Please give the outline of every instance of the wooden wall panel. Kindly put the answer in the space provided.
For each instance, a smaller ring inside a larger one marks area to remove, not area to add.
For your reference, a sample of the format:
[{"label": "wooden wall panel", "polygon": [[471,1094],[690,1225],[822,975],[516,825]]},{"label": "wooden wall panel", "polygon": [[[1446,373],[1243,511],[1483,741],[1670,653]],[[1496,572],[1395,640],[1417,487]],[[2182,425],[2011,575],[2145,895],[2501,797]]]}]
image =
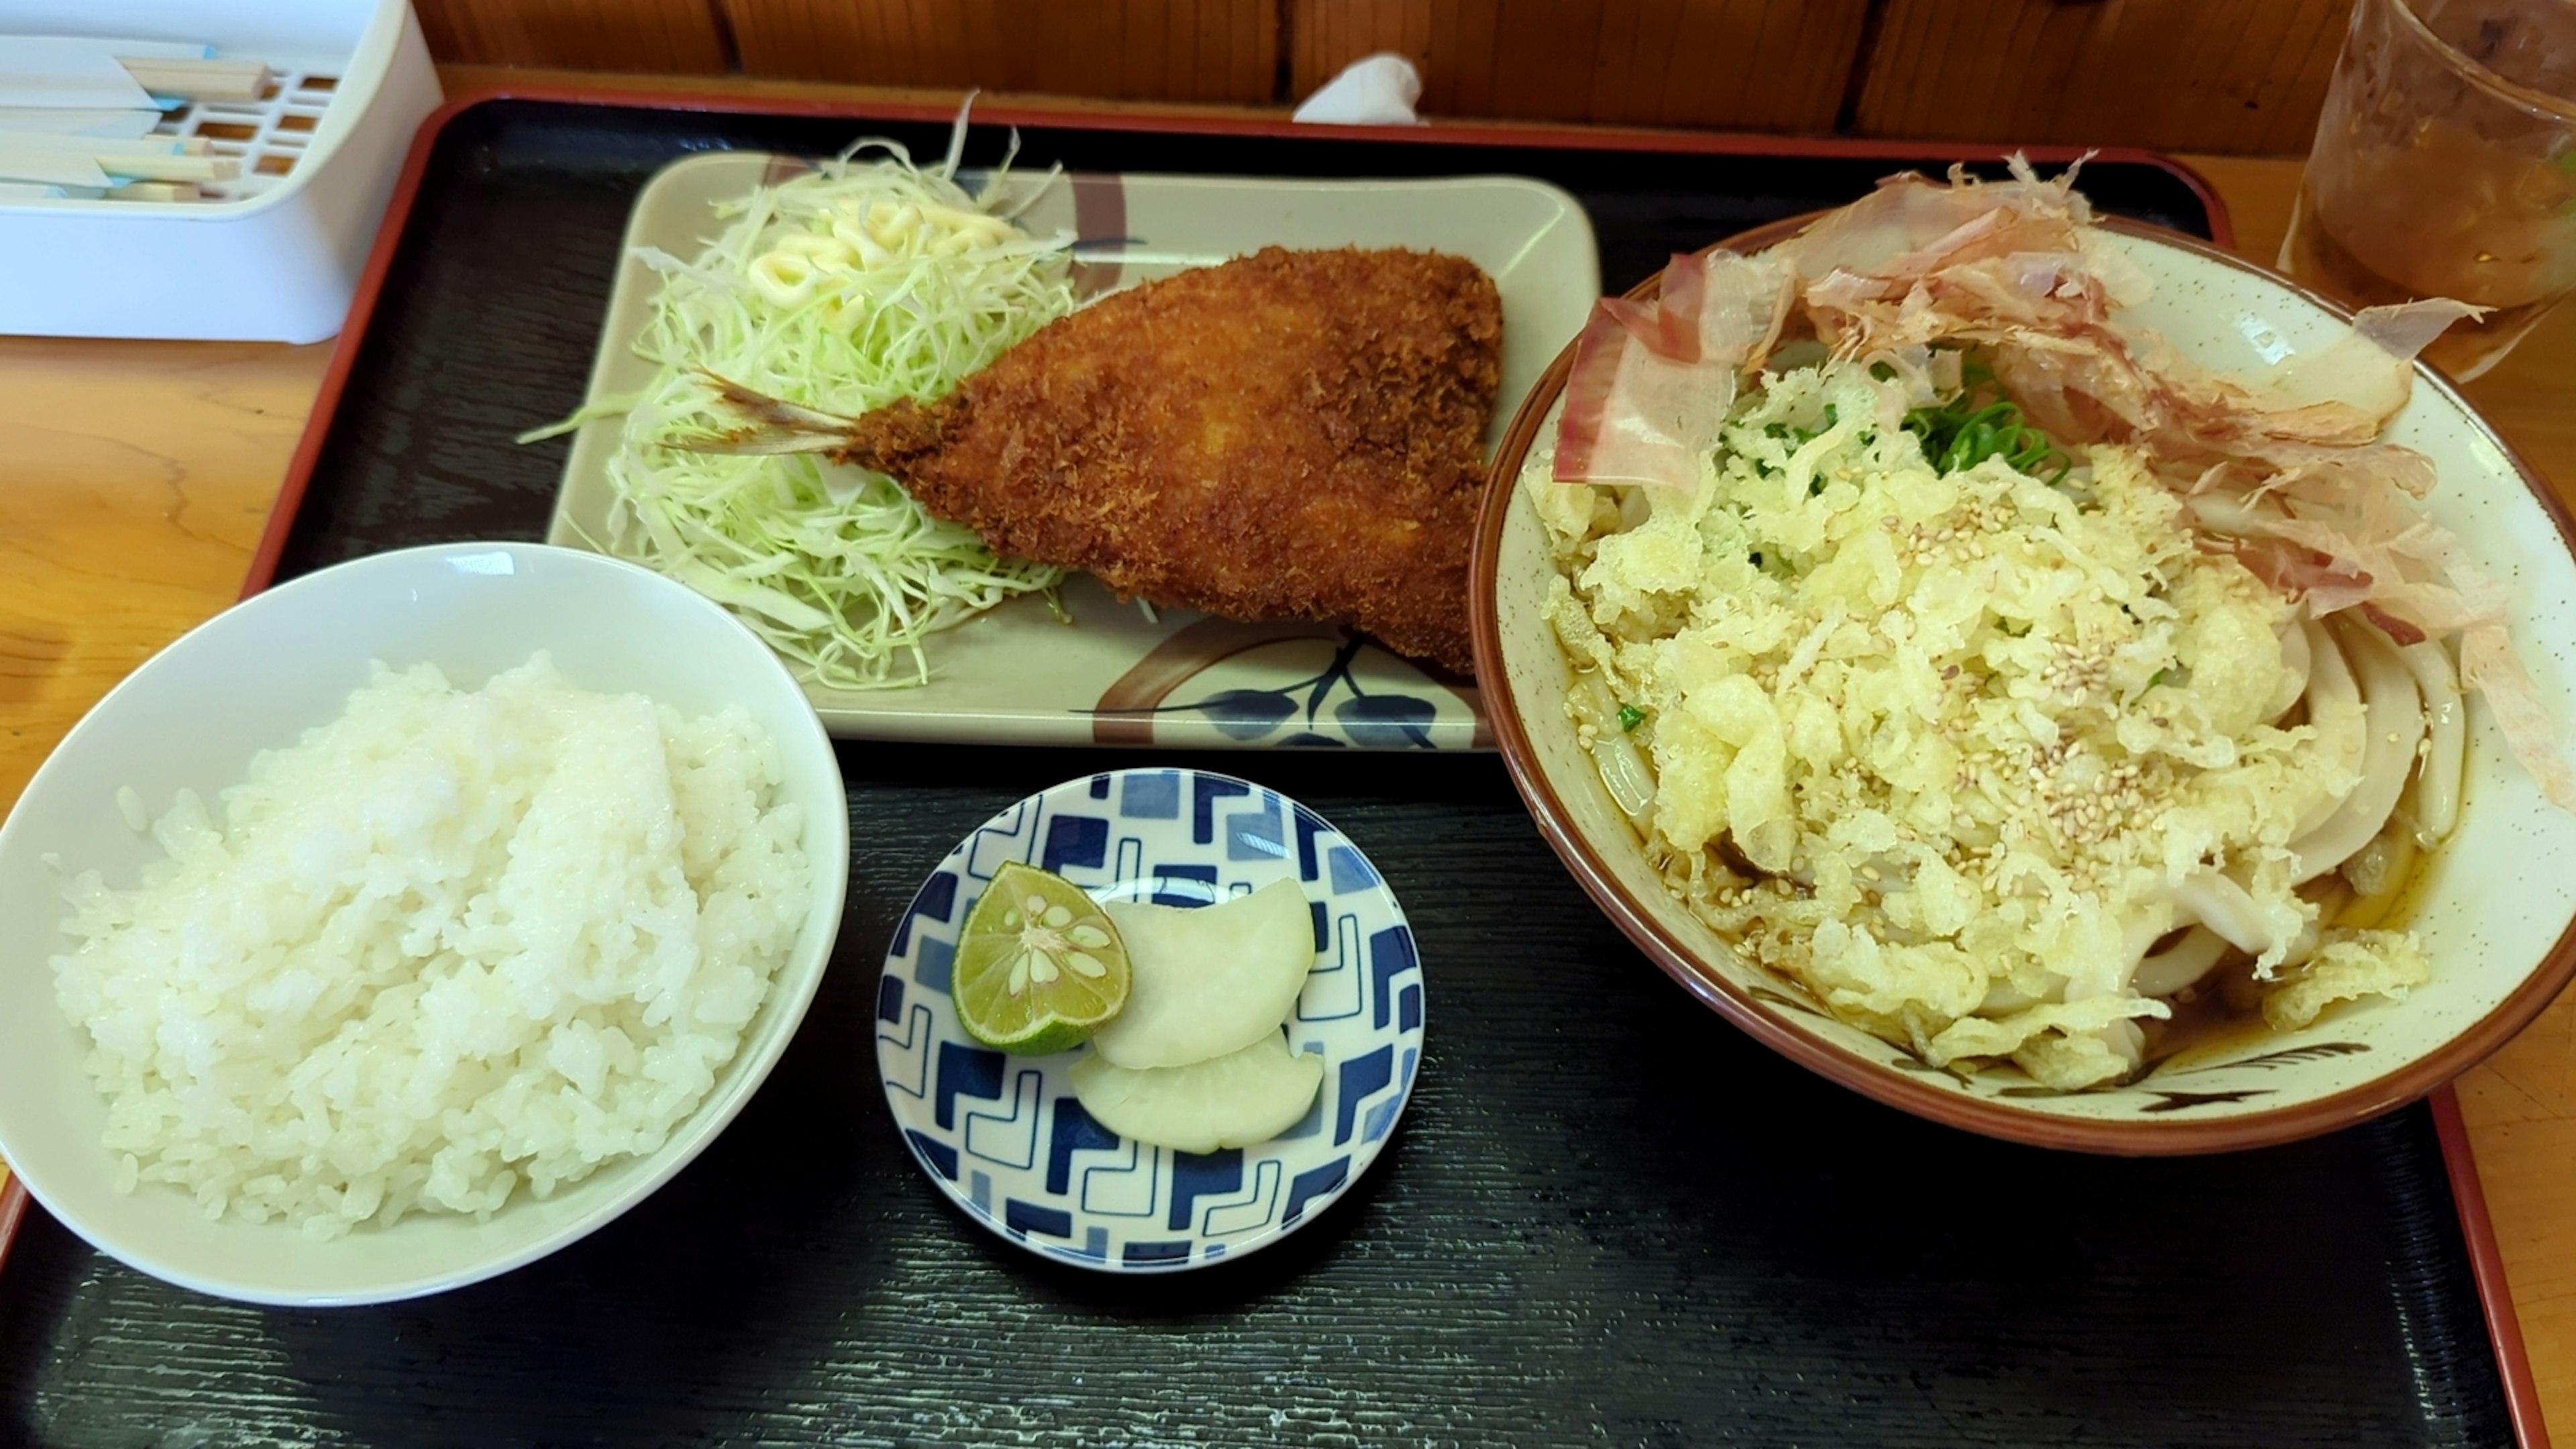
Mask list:
[{"label": "wooden wall panel", "polygon": [[1301,99],[1354,59],[1383,49],[1411,56],[1424,70],[1427,117],[1549,120],[2010,143],[2129,144],[2176,150],[2298,154],[2308,145],[2352,0],[415,0],[433,51],[440,61],[699,75],[739,68],[754,78],[943,88],[968,86],[1105,99],[1264,105]]},{"label": "wooden wall panel", "polygon": [[1857,131],[1871,135],[2038,143],[2121,144],[2213,151],[2299,153],[2307,149],[2345,28],[2349,0],[1888,0],[1857,111]]},{"label": "wooden wall panel", "polygon": [[755,76],[895,85],[960,86],[1110,98],[1259,103],[1272,101],[1277,79],[1280,0],[721,0],[733,29],[743,70]]},{"label": "wooden wall panel", "polygon": [[1291,0],[1292,91],[1302,98],[1355,58],[1389,50],[1412,57],[1424,73],[1423,112],[1430,116],[1504,117],[1780,131],[1827,131],[1834,127],[1861,39],[1869,0]]},{"label": "wooden wall panel", "polygon": [[682,74],[718,74],[730,69],[715,0],[413,0],[432,56],[441,62],[563,67]]}]

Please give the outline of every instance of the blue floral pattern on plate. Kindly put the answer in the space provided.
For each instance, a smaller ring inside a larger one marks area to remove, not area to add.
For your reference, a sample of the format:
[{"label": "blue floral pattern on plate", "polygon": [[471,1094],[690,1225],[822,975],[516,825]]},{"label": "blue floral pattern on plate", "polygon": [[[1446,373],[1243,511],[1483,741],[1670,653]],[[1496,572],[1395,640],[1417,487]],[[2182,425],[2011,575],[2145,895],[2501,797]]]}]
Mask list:
[{"label": "blue floral pattern on plate", "polygon": [[1155,721],[1196,718],[1210,724],[1228,744],[1396,750],[1478,746],[1475,716],[1443,720],[1441,707],[1433,698],[1388,688],[1385,676],[1398,662],[1381,652],[1373,667],[1360,662],[1368,641],[1356,635],[1345,638],[1319,673],[1255,687],[1224,688],[1196,699],[1132,707],[1098,706],[1087,712],[1099,719],[1136,721],[1150,728]]},{"label": "blue floral pattern on plate", "polygon": [[[908,1146],[935,1182],[976,1220],[1008,1240],[1049,1257],[1109,1272],[1164,1272],[1196,1267],[1263,1246],[1310,1220],[1366,1172],[1403,1112],[1421,1061],[1425,995],[1413,937],[1398,904],[1365,854],[1317,815],[1275,791],[1219,773],[1172,768],[1122,770],[1069,781],[1021,801],[969,834],[926,880],[898,925],[879,986],[876,1047],[887,1100]],[[1267,1144],[1196,1155],[1126,1141],[1091,1120],[1074,1097],[1067,1070],[1082,1050],[1044,1057],[1006,1055],[977,1045],[957,1025],[947,990],[958,929],[992,875],[1017,860],[1062,874],[1097,897],[1197,907],[1291,876],[1301,882],[1314,917],[1317,955],[1288,1031],[1292,1048],[1322,1055],[1327,1066],[1316,1103],[1301,1123]]]}]

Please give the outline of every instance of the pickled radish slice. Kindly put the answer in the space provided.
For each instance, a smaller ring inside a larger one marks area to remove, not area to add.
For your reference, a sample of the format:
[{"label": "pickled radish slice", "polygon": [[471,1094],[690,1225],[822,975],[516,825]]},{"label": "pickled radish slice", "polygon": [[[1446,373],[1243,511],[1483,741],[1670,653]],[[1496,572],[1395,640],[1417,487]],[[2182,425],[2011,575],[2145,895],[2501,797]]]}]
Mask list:
[{"label": "pickled radish slice", "polygon": [[1074,1061],[1069,1073],[1078,1102],[1096,1122],[1123,1137],[1184,1152],[1203,1153],[1266,1142],[1298,1123],[1314,1100],[1324,1073],[1321,1056],[1291,1053],[1276,1023],[1250,1044],[1218,1057],[1186,1065],[1137,1070],[1119,1066],[1095,1050]]},{"label": "pickled radish slice", "polygon": [[1274,1036],[1296,1003],[1314,959],[1313,917],[1296,881],[1284,880],[1206,908],[1178,908],[1127,902],[1104,903],[1126,949],[1132,980],[1125,1007],[1091,1036],[1095,1051],[1109,1062],[1129,1069],[1176,1067],[1236,1053],[1266,1034]]}]

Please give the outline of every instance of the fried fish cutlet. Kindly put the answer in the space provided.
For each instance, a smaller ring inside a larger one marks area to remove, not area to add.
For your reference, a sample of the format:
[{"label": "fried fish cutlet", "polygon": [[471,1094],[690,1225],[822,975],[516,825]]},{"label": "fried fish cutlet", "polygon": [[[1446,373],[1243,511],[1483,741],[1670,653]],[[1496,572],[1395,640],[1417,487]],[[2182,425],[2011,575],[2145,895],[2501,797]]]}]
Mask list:
[{"label": "fried fish cutlet", "polygon": [[[934,403],[899,402],[847,423],[830,456],[892,474],[931,514],[973,528],[995,551],[1091,572],[1119,594],[1239,619],[1302,618],[1351,623],[1402,653],[1472,671],[1465,603],[1472,527],[1484,476],[1482,442],[1499,380],[1500,302],[1492,279],[1463,258],[1396,250],[1304,252],[1275,249],[1126,290],[1049,324]],[[814,416],[728,389],[746,411],[810,429]]]}]

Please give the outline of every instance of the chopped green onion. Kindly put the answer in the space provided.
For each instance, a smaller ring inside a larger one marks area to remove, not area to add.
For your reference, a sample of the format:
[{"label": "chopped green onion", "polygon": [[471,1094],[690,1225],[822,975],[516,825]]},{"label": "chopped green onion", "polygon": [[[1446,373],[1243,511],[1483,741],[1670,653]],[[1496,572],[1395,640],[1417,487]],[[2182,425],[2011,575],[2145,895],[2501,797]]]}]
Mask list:
[{"label": "chopped green onion", "polygon": [[1838,410],[1835,404],[1828,402],[1823,407],[1823,426],[1815,430],[1777,422],[1765,425],[1764,432],[1765,436],[1786,442],[1793,453],[1838,425]]},{"label": "chopped green onion", "polygon": [[2015,471],[2053,483],[2062,482],[2073,463],[2043,431],[2028,425],[2017,405],[1997,397],[1980,403],[1977,399],[1988,395],[1972,385],[1946,403],[1909,410],[1903,427],[1917,436],[1927,461],[1943,474],[1973,468],[1990,458],[2000,457]]},{"label": "chopped green onion", "polygon": [[1646,712],[1635,705],[1622,705],[1617,712],[1617,718],[1623,732],[1633,732],[1646,718]]},{"label": "chopped green onion", "polygon": [[1961,355],[1961,391],[1937,405],[1909,410],[1902,426],[1917,435],[1927,461],[1943,473],[1976,466],[1990,456],[2004,456],[2008,462],[2026,456],[2036,465],[2053,449],[2045,435],[2024,425],[2018,408],[2002,397],[1990,365],[1973,350]]}]

